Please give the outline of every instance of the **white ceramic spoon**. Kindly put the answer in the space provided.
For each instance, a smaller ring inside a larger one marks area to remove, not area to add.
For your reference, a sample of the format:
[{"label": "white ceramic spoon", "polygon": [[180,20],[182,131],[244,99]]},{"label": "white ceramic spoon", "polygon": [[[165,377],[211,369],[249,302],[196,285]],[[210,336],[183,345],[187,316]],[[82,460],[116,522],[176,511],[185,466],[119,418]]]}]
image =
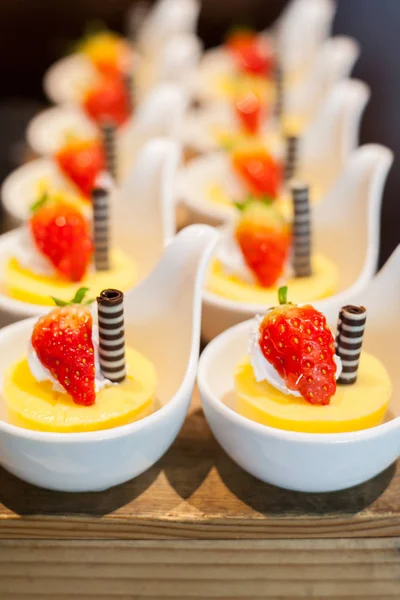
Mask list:
[{"label": "white ceramic spoon", "polygon": [[145,98],[147,93],[156,85],[162,82],[166,82],[178,84],[186,90],[191,96],[194,92],[196,74],[202,51],[203,46],[201,41],[196,35],[189,33],[183,33],[172,37],[173,38],[166,42],[162,52],[155,59],[146,61],[145,65],[138,75],[139,79],[138,83],[139,85],[138,92],[139,98]]},{"label": "white ceramic spoon", "polygon": [[287,94],[284,94],[283,112],[287,115],[294,115],[304,123],[309,123],[318,112],[323,104],[326,98],[332,91],[336,83],[349,77],[360,52],[359,44],[353,38],[344,36],[337,36],[328,39],[322,44],[311,65],[308,76],[288,87]]},{"label": "white ceramic spoon", "polygon": [[275,33],[278,51],[284,70],[291,79],[299,79],[306,76],[307,72],[312,66],[313,61],[320,49],[322,43],[330,34],[336,8],[334,0],[292,0],[285,9],[272,29]]},{"label": "white ceramic spoon", "polygon": [[[351,152],[358,145],[358,134],[361,117],[369,96],[369,91],[366,85],[356,80],[345,80],[336,84],[313,121],[307,128],[299,142],[299,156],[298,177],[310,183],[314,199],[324,198],[341,173]],[[187,210],[188,222],[202,222],[213,225],[219,225],[233,218],[237,212],[233,206],[226,204],[219,204],[210,199],[210,184],[217,184],[225,193],[227,197],[237,201],[247,192],[233,172],[229,156],[223,151],[211,153],[195,158],[182,168],[177,184],[177,195]],[[273,144],[272,149],[278,153],[278,148]]]},{"label": "white ceramic spoon", "polygon": [[176,36],[183,34],[195,34],[200,10],[201,6],[199,0],[158,0],[149,12],[144,20],[138,35],[138,48],[141,54],[147,58],[161,57],[163,51],[166,43]]},{"label": "white ceramic spoon", "polygon": [[326,313],[330,327],[335,328],[339,310],[344,303],[363,304],[368,312],[364,349],[378,357],[388,370],[394,388],[386,422],[379,426],[353,433],[317,434],[292,432],[276,429],[256,423],[241,416],[223,402],[224,398],[233,391],[232,377],[236,365],[246,353],[249,328],[249,321],[242,323],[226,331],[209,344],[201,356],[198,374],[198,382],[204,411],[215,437],[231,458],[252,475],[264,481],[281,487],[304,492],[327,492],[350,487],[365,481],[381,472],[400,456],[400,371],[398,367],[398,342],[400,335],[400,249],[399,246],[383,269],[365,288],[354,296],[350,294],[331,304]]},{"label": "white ceramic spoon", "polygon": [[[60,172],[51,156],[70,131],[79,136],[85,136],[87,120],[77,109],[65,106],[49,108],[33,119],[28,129],[30,146],[37,151],[44,151],[48,158],[34,160],[16,169],[4,180],[1,190],[2,201],[9,224],[15,227],[28,218],[30,206],[36,196],[37,182],[45,178],[56,187],[73,191],[74,187]],[[175,138],[189,101],[187,93],[180,87],[171,83],[163,83],[156,87],[139,106],[135,115],[117,134],[118,169],[121,181],[125,179],[138,152],[149,139],[156,137]],[[72,123],[77,127],[72,130]]]},{"label": "white ceramic spoon", "polygon": [[[148,14],[143,23],[138,36],[138,42],[140,56],[133,52],[132,62],[137,72],[139,87],[138,93],[141,98],[140,82],[143,76],[146,81],[146,71],[159,61],[164,59],[165,46],[176,36],[184,34],[190,34],[194,35],[200,6],[196,0],[160,0]],[[83,90],[96,80],[97,72],[90,62],[83,54],[74,53],[55,62],[46,72],[44,76],[44,89],[49,100],[56,104],[78,104]],[[180,67],[181,53],[171,55],[170,51],[170,58],[175,56],[178,61],[175,66]]]},{"label": "white ceramic spoon", "polygon": [[[359,52],[359,46],[354,39],[343,36],[338,36],[326,40],[315,57],[308,77],[288,87],[287,92],[284,97],[284,112],[289,116],[296,118],[305,126],[309,125],[339,81],[349,77]],[[221,146],[215,132],[219,130],[234,132],[240,132],[238,120],[235,114],[233,102],[209,102],[199,109],[189,111],[182,124],[181,139],[184,144],[198,153],[219,149]],[[261,133],[267,144],[273,147],[274,152],[279,152],[279,148],[282,144],[277,133],[277,125],[272,115],[264,124]]]},{"label": "white ceramic spoon", "polygon": [[[339,282],[336,294],[328,298],[312,303],[326,311],[332,303],[337,304],[338,300],[363,289],[372,278],[376,270],[379,252],[380,228],[380,213],[384,186],[393,158],[392,152],[383,146],[370,144],[360,147],[353,152],[343,173],[336,185],[323,201],[313,209],[312,216],[313,246],[318,252],[335,262],[339,269]],[[203,295],[203,311],[202,332],[205,340],[210,340],[226,329],[256,314],[263,314],[267,306],[234,301],[224,298],[206,289]]]},{"label": "white ceramic spoon", "polygon": [[[334,5],[332,0],[295,0],[281,16],[277,22],[270,30],[265,31],[259,34],[275,45],[287,79],[287,94],[291,94],[291,85],[303,85],[311,75],[316,57],[320,50],[324,40],[328,38],[334,14]],[[234,62],[229,54],[222,45],[205,52],[199,66],[199,70],[196,83],[196,95],[203,104],[226,101],[225,95],[217,83],[222,77],[234,74],[236,69]]]},{"label": "white ceramic spoon", "polygon": [[[200,334],[201,304],[201,290],[205,269],[217,236],[215,231],[205,226],[194,226],[181,232],[167,249],[158,266],[144,283],[125,296],[125,333],[127,343],[147,356],[155,364],[158,380],[156,396],[162,406],[157,411],[137,422],[104,431],[66,434],[32,431],[7,423],[4,399],[0,398],[2,418],[0,422],[0,462],[7,470],[30,483],[50,489],[75,492],[102,490],[124,482],[138,475],[153,465],[169,448],[182,425],[190,403],[197,366]],[[0,377],[2,381],[5,370],[26,353],[35,319],[28,319],[0,330]]]},{"label": "white ceramic spoon", "polygon": [[[166,139],[152,139],[145,144],[132,168],[131,173],[120,189],[113,194],[112,211],[112,246],[120,248],[136,261],[138,269],[138,281],[147,276],[161,256],[164,246],[170,242],[175,232],[175,201],[172,184],[180,158],[180,148],[177,143]],[[20,230],[18,229],[0,236],[0,326],[31,316],[44,314],[48,311],[48,307],[36,305],[15,300],[6,294],[5,267],[8,261],[13,255],[20,236]]]}]

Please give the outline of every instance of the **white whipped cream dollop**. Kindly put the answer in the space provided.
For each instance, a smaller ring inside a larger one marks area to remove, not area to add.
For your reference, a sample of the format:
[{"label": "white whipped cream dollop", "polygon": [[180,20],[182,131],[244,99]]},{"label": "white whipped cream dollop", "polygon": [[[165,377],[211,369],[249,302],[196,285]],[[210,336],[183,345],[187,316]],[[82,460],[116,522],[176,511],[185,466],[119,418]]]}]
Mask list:
[{"label": "white whipped cream dollop", "polygon": [[[67,393],[63,386],[55,379],[47,368],[41,363],[31,342],[29,342],[28,355],[28,365],[33,377],[39,382],[50,381],[55,392]],[[97,393],[105,388],[116,384],[105,378],[101,372],[99,358],[99,341],[97,321],[95,319],[95,312],[96,305],[94,304],[91,309],[93,321],[92,334],[92,341],[94,350],[95,364],[95,392]]]},{"label": "white whipped cream dollop", "polygon": [[[255,378],[257,382],[266,381],[276,389],[287,395],[292,395],[297,397],[301,397],[300,392],[289,389],[282,378],[273,366],[265,357],[260,346],[260,325],[264,317],[257,315],[253,320],[250,331],[248,343],[248,351]],[[341,358],[334,354],[334,361],[336,365],[336,372],[335,376],[338,380],[342,370]]]},{"label": "white whipped cream dollop", "polygon": [[38,250],[29,227],[29,225],[25,225],[20,230],[17,242],[13,250],[13,255],[21,267],[26,269],[33,273],[38,275],[51,276],[55,275],[56,271],[50,260]]}]

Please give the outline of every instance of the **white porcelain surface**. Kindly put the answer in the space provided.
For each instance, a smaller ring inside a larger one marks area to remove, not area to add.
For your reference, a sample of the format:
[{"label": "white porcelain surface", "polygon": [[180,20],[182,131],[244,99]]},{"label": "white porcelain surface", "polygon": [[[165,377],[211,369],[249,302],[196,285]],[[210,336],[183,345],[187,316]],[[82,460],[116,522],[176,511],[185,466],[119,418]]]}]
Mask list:
[{"label": "white porcelain surface", "polygon": [[138,106],[134,115],[121,129],[118,142],[119,150],[118,157],[120,177],[124,177],[132,162],[140,149],[147,140],[156,137],[167,137],[173,139],[178,138],[178,133],[189,103],[189,93],[180,84],[169,82],[163,82],[154,87]]},{"label": "white porcelain surface", "polygon": [[[177,435],[188,410],[196,374],[200,333],[201,289],[206,265],[217,235],[213,230],[204,226],[193,226],[180,233],[166,251],[157,268],[143,284],[125,296],[125,329],[127,342],[152,360],[156,368],[159,382],[156,394],[162,407],[154,413],[135,423],[104,431],[84,433],[64,434],[29,431],[0,420],[0,462],[11,473],[33,484],[52,489],[67,491],[83,491],[102,490],[121,483],[138,475],[153,465],[167,450]],[[35,319],[29,319],[0,330],[0,375],[25,352]],[[4,416],[4,399],[1,397],[2,412]]]},{"label": "white porcelain surface", "polygon": [[319,51],[322,43],[329,36],[335,12],[335,0],[292,0],[283,12],[274,27],[276,33],[278,50],[285,72],[292,77],[304,77],[311,65],[315,56]]},{"label": "white porcelain surface", "polygon": [[49,100],[56,104],[62,104],[67,103],[74,104],[78,103],[84,89],[96,80],[97,74],[95,69],[90,62],[84,55],[78,53],[74,53],[56,61],[46,72],[43,81],[44,90]]},{"label": "white porcelain surface", "polygon": [[[175,203],[173,182],[180,159],[180,146],[172,140],[155,138],[145,144],[124,183],[114,192],[112,200],[112,245],[119,248],[136,260],[138,269],[138,281],[147,276],[160,258],[164,248],[172,239],[175,233]],[[49,308],[19,301],[11,298],[5,294],[5,265],[11,256],[19,235],[19,229],[0,236],[0,326],[35,315],[45,314]]]},{"label": "white porcelain surface", "polygon": [[[358,144],[358,135],[361,117],[369,96],[369,89],[365,84],[356,80],[345,80],[336,84],[313,121],[308,126],[299,142],[299,156],[298,177],[308,182],[314,192],[313,196],[318,199],[326,195],[342,172],[352,151]],[[228,155],[221,151],[211,153],[197,157],[182,168],[177,185],[178,198],[187,208],[189,222],[202,222],[214,225],[219,225],[235,216],[235,211],[231,206],[219,205],[207,199],[209,184],[216,181],[220,183],[228,194],[241,191],[236,188],[232,190],[231,181],[234,176],[231,172],[230,159]],[[279,155],[279,142],[273,147]]]},{"label": "white porcelain surface", "polygon": [[389,408],[389,420],[378,427],[352,433],[328,434],[310,434],[284,431],[259,424],[241,416],[220,400],[233,391],[233,372],[237,363],[246,353],[249,322],[242,323],[230,329],[211,342],[202,353],[198,373],[198,382],[204,411],[215,437],[232,459],[251,474],[264,481],[281,487],[304,492],[328,492],[353,486],[369,479],[388,467],[400,454],[400,376],[397,347],[400,333],[400,246],[384,268],[363,292],[348,296],[340,302],[332,303],[327,314],[330,325],[335,328],[338,312],[344,301],[367,306],[368,314],[364,348],[379,358],[386,366],[393,384],[393,393]]},{"label": "white porcelain surface", "polygon": [[161,52],[154,59],[146,61],[143,68],[140,73],[138,94],[141,98],[145,97],[152,87],[162,82],[177,83],[192,95],[194,89],[197,70],[202,52],[203,45],[201,41],[195,34],[189,33],[183,33],[174,36],[166,42]]},{"label": "white porcelain surface", "polygon": [[359,44],[352,38],[344,36],[337,36],[328,39],[323,43],[313,59],[307,76],[289,86],[284,95],[284,114],[294,115],[308,124],[320,109],[327,97],[332,91],[337,82],[349,77],[360,52]]},{"label": "white porcelain surface", "polygon": [[201,6],[199,0],[158,0],[153,6],[145,18],[138,36],[138,44],[140,52],[147,58],[156,56],[160,57],[164,49],[166,43],[176,36],[184,34],[194,34],[196,30],[198,18]]},{"label": "white porcelain surface", "polygon": [[33,151],[40,155],[53,155],[64,145],[68,134],[90,139],[98,136],[98,128],[77,106],[71,105],[62,105],[49,108],[42,111],[30,121],[26,133],[28,142]]},{"label": "white porcelain surface", "polygon": [[[313,303],[323,310],[329,310],[329,306],[363,289],[373,276],[376,270],[379,252],[380,228],[380,215],[383,191],[389,169],[393,160],[393,153],[383,146],[371,144],[360,147],[353,152],[342,175],[330,193],[313,209],[312,218],[313,244],[317,251],[336,263],[339,268],[339,281],[337,293],[328,298]],[[254,315],[265,311],[266,307],[262,305],[237,302],[222,297],[205,289],[203,296],[203,311],[202,332],[205,340],[210,340],[229,327]]]}]

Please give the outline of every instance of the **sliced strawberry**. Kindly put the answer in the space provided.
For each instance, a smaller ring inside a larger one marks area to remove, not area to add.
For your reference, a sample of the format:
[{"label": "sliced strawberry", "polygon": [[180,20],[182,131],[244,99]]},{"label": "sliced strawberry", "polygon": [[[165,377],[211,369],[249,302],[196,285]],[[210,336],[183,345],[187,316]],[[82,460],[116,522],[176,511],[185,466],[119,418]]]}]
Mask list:
[{"label": "sliced strawberry", "polygon": [[260,325],[260,347],[265,358],[276,370],[290,390],[298,391],[308,403],[325,405],[329,403],[336,390],[336,370],[334,340],[332,333],[327,325],[325,316],[310,305],[298,306],[286,303],[286,294],[287,288],[281,288],[280,292],[282,304],[268,312]]},{"label": "sliced strawberry", "polygon": [[239,151],[233,154],[232,158],[234,169],[248,189],[250,193],[256,196],[268,196],[273,198],[277,197],[280,189],[282,178],[282,170],[281,165],[264,150],[258,150],[254,151]]},{"label": "sliced strawberry", "polygon": [[252,92],[245,93],[237,99],[235,106],[236,114],[240,124],[247,133],[254,134],[258,133],[260,129],[262,113],[260,100],[258,96]]},{"label": "sliced strawberry", "polygon": [[34,328],[31,340],[34,349],[42,365],[49,370],[52,376],[60,383],[76,404],[89,406],[95,403],[95,366],[94,351],[92,339],[92,317],[89,310],[85,306],[73,305],[54,309],[48,314],[39,319]]},{"label": "sliced strawberry", "polygon": [[273,52],[268,42],[255,33],[249,30],[243,30],[235,33],[230,36],[227,41],[227,47],[231,54],[239,70],[256,75],[265,76],[269,76],[271,72],[273,64]]},{"label": "sliced strawberry", "polygon": [[122,76],[109,77],[101,78],[95,86],[88,91],[83,101],[83,105],[84,109],[90,117],[99,124],[106,120],[110,120],[117,125],[121,125],[128,119],[130,112],[128,92]]},{"label": "sliced strawberry", "polygon": [[235,229],[235,237],[247,265],[252,271],[260,285],[264,287],[272,287],[282,275],[289,255],[291,240],[290,230],[282,217],[272,205],[267,203],[256,200],[247,202],[242,209],[242,214]]},{"label": "sliced strawberry", "polygon": [[29,222],[30,230],[37,249],[48,258],[60,275],[71,281],[80,281],[85,275],[91,261],[93,250],[89,224],[81,212],[72,205],[61,201],[57,202],[49,202],[39,205]]},{"label": "sliced strawberry", "polygon": [[55,156],[55,159],[60,169],[81,191],[86,197],[90,197],[97,177],[101,172],[105,170],[105,158],[102,146],[98,141],[89,141],[77,140],[68,143],[65,147],[61,148]]}]

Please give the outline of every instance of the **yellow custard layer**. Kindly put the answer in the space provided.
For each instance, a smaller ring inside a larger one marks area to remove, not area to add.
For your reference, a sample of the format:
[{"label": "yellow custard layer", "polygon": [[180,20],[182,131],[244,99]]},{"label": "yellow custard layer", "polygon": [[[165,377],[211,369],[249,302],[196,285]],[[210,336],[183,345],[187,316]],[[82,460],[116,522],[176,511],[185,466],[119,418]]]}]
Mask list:
[{"label": "yellow custard layer", "polygon": [[[221,206],[233,207],[234,202],[240,202],[241,198],[233,198],[219,183],[211,182],[206,191],[206,199],[210,202]],[[292,220],[293,216],[293,202],[289,193],[283,189],[276,201],[276,207],[285,219]],[[315,185],[310,195],[311,203],[313,204],[317,203],[321,198],[321,192]]]},{"label": "yellow custard layer", "polygon": [[266,78],[250,74],[228,74],[215,77],[213,84],[218,94],[226,98],[227,99],[236,100],[239,95],[244,94],[248,92],[252,92],[258,96],[261,100],[269,105],[274,103],[276,94],[274,84]]},{"label": "yellow custard layer", "polygon": [[7,407],[9,422],[17,426],[38,431],[69,433],[108,429],[136,421],[153,412],[153,403],[157,380],[154,366],[147,358],[131,348],[126,348],[126,359],[128,376],[123,383],[106,388],[97,394],[95,404],[91,406],[83,406],[75,404],[69,395],[53,391],[51,382],[37,382],[32,375],[25,357],[9,369],[4,378],[3,393]]},{"label": "yellow custard layer", "polygon": [[302,398],[284,394],[266,382],[256,382],[248,356],[236,369],[234,377],[237,404],[236,409],[239,414],[259,423],[284,430],[313,433],[332,433],[356,431],[376,426],[383,421],[392,392],[392,385],[386,369],[376,357],[362,352],[357,382],[352,385],[338,385],[336,392],[327,406],[312,405]]},{"label": "yellow custard layer", "polygon": [[7,291],[11,297],[24,302],[39,305],[54,306],[52,296],[69,302],[80,286],[89,288],[87,298],[96,297],[103,290],[107,288],[113,288],[127,291],[133,286],[137,278],[137,268],[134,261],[118,249],[111,252],[111,262],[112,268],[106,271],[90,272],[80,282],[71,282],[56,276],[37,275],[19,265],[15,258],[11,258],[7,265],[5,274]]},{"label": "yellow custard layer", "polygon": [[215,294],[231,300],[253,304],[259,304],[267,306],[276,305],[278,290],[281,285],[288,285],[291,302],[299,304],[327,297],[335,293],[338,285],[339,273],[337,266],[330,260],[316,253],[312,260],[313,273],[310,277],[282,279],[276,286],[269,288],[264,288],[259,285],[246,282],[236,275],[232,275],[225,270],[221,262],[216,259],[212,260],[207,276],[206,285],[207,289]]}]

